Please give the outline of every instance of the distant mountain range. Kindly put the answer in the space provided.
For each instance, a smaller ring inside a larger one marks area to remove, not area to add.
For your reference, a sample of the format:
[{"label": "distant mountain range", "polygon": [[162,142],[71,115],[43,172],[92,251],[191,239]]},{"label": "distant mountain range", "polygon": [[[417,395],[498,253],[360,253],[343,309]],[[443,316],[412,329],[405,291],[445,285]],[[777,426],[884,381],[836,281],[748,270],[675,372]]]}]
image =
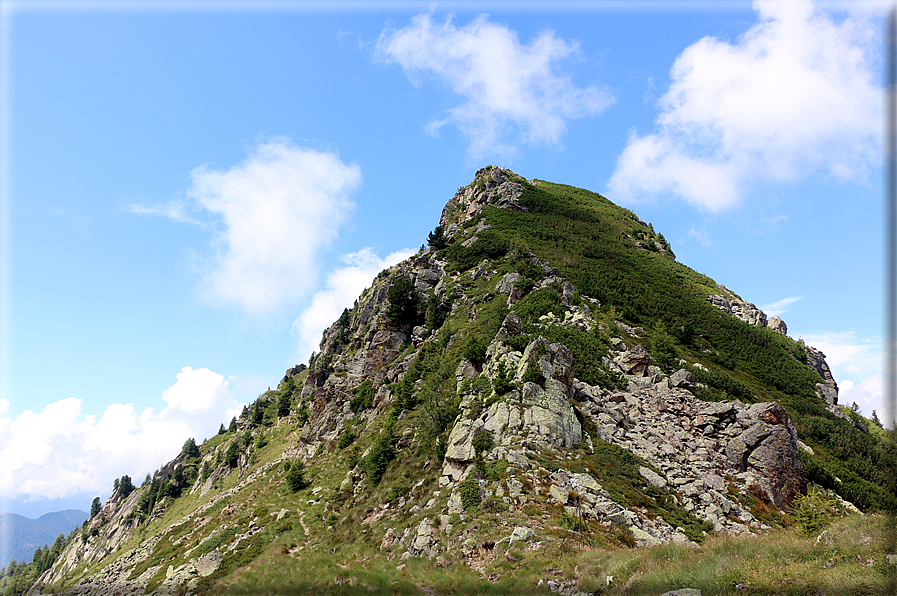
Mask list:
[{"label": "distant mountain range", "polygon": [[20,563],[24,561],[30,562],[36,549],[52,543],[60,533],[67,535],[89,517],[87,512],[74,509],[70,509],[62,511],[45,514],[36,519],[32,519],[13,513],[0,513],[0,535],[8,542],[9,552],[4,549],[0,557],[0,567],[5,567],[13,559]]}]

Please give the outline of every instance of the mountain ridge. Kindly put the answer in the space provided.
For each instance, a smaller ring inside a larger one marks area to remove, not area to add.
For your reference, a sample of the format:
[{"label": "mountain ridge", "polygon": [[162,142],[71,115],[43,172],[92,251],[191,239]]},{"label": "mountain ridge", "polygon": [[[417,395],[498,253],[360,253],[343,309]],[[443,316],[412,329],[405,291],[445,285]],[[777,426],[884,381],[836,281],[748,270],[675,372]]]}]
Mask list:
[{"label": "mountain ridge", "polygon": [[276,390],[262,394],[224,433],[185,450],[131,492],[116,491],[27,593],[217,593],[255,559],[314,562],[320,551],[356,550],[371,560],[426,558],[442,569],[456,562],[500,573],[500,560],[564,544],[572,527],[595,544],[644,546],[672,543],[695,547],[709,535],[748,535],[786,525],[809,488],[820,490],[842,511],[895,510],[885,482],[895,460],[861,419],[837,406],[837,386],[821,352],[787,337],[787,327],[707,277],[678,263],[668,242],[634,214],[595,193],[542,181],[529,181],[506,169],[487,166],[447,202],[425,250],[383,272],[327,330],[309,364],[290,368]]}]

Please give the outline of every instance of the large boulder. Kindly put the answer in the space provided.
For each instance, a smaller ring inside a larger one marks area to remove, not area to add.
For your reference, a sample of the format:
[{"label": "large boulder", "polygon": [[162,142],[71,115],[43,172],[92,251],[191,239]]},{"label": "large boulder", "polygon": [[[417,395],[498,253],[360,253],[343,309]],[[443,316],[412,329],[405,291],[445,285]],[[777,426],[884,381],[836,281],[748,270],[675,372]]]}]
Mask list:
[{"label": "large boulder", "polygon": [[797,433],[786,412],[782,406],[774,402],[765,402],[752,405],[747,411],[751,423],[749,427],[730,441],[724,450],[730,466],[741,472],[752,472],[771,502],[780,507],[789,506],[795,497],[806,490],[806,480],[803,475],[803,467],[798,455]]},{"label": "large boulder", "polygon": [[787,335],[787,326],[783,320],[779,316],[774,316],[767,321],[767,327],[782,334]]},{"label": "large boulder", "polygon": [[645,375],[653,362],[653,360],[644,347],[637,344],[632,348],[623,352],[614,358],[614,362],[616,362],[624,374],[639,376]]}]

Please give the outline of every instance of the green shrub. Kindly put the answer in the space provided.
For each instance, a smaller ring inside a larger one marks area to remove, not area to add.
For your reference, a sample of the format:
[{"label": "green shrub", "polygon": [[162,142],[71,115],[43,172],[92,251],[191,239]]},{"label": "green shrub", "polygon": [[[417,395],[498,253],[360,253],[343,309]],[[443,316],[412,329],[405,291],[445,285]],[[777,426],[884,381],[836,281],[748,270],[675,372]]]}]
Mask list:
[{"label": "green shrub", "polygon": [[795,499],[793,517],[807,535],[816,535],[828,526],[833,520],[842,515],[837,498],[829,496],[824,492],[811,485],[806,494]]},{"label": "green shrub", "polygon": [[233,468],[237,466],[240,453],[239,443],[241,442],[239,438],[234,438],[231,442],[224,456],[224,461],[229,467]]},{"label": "green shrub", "polygon": [[400,330],[409,333],[417,323],[419,315],[420,296],[409,278],[401,276],[394,279],[387,293],[387,298],[389,302],[386,313],[390,323]]},{"label": "green shrub", "polygon": [[459,495],[462,505],[465,510],[469,510],[478,506],[480,502],[480,492],[478,480],[471,478],[467,478],[459,484],[458,489]]},{"label": "green shrub", "polygon": [[368,476],[369,482],[373,485],[378,485],[384,474],[389,464],[396,457],[395,438],[391,427],[388,423],[387,427],[376,441],[368,455],[362,462],[362,468]]},{"label": "green shrub", "polygon": [[310,485],[306,478],[306,472],[304,464],[301,460],[295,460],[291,465],[288,472],[286,474],[286,482],[289,488],[292,492],[296,492]]},{"label": "green shrub", "polygon": [[357,437],[356,433],[350,428],[346,428],[343,432],[338,440],[337,447],[342,450],[352,444]]},{"label": "green shrub", "polygon": [[493,433],[482,429],[476,432],[472,441],[472,445],[474,448],[476,457],[480,458],[485,454],[489,452],[494,448],[495,444]]},{"label": "green shrub", "polygon": [[496,377],[492,381],[494,391],[496,396],[504,395],[514,389],[514,385],[511,383],[511,379],[504,361],[502,361],[498,364]]},{"label": "green shrub", "polygon": [[356,387],[352,391],[353,397],[350,401],[350,408],[352,412],[356,414],[369,408],[373,405],[373,401],[376,393],[371,380],[365,379]]},{"label": "green shrub", "polygon": [[465,343],[463,355],[466,358],[474,364],[480,367],[486,360],[486,353],[489,343],[489,342],[484,336],[472,336],[467,339]]}]

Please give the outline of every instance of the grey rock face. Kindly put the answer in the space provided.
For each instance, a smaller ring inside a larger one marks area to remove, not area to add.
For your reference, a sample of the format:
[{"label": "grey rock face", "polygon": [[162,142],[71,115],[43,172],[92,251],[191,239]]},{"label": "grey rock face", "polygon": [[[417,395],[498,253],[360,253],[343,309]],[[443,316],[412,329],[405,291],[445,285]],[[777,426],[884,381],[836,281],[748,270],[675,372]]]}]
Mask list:
[{"label": "grey rock face", "polygon": [[638,344],[614,358],[615,361],[624,374],[639,376],[644,376],[647,372],[649,367],[653,362],[653,360],[645,348]]},{"label": "grey rock face", "polygon": [[811,346],[805,346],[807,355],[807,363],[809,367],[819,373],[825,383],[830,384],[837,393],[838,388],[834,378],[826,361],[824,353]]},{"label": "grey rock face", "polygon": [[518,203],[517,198],[523,193],[523,185],[510,179],[513,173],[507,170],[490,166],[477,171],[474,183],[460,189],[444,208],[440,220],[440,224],[446,231],[448,237],[453,238],[462,223],[478,215],[485,205],[493,205],[499,208],[518,211],[527,211],[527,209]]},{"label": "grey rock face", "polygon": [[742,301],[734,298],[730,300],[720,295],[712,295],[707,297],[712,305],[725,312],[733,315],[749,324],[762,327],[767,327],[767,318],[765,313],[759,309],[752,303]]},{"label": "grey rock face", "polygon": [[695,392],[695,379],[693,374],[689,371],[683,369],[682,368],[669,377],[669,386],[672,387],[681,388],[693,393]]},{"label": "grey rock face", "polygon": [[510,337],[519,336],[523,330],[522,324],[518,314],[512,310],[505,318],[496,336],[497,340],[502,341]]},{"label": "grey rock face", "polygon": [[787,335],[787,326],[785,322],[780,318],[778,316],[774,316],[767,321],[767,327],[782,334]]},{"label": "grey rock face", "polygon": [[654,487],[661,489],[666,487],[667,483],[665,479],[649,468],[640,465],[639,470],[639,474],[651,483]]},{"label": "grey rock face", "polygon": [[501,280],[496,284],[495,291],[500,294],[509,294],[514,288],[514,283],[521,278],[520,274],[516,272],[509,272],[503,276]]},{"label": "grey rock face", "polygon": [[746,430],[731,440],[725,449],[729,464],[740,472],[752,471],[758,477],[771,502],[778,506],[789,505],[797,495],[805,490],[806,482],[803,476],[803,467],[798,457],[797,434],[785,410],[779,404],[773,402],[756,404],[747,409],[751,424]]},{"label": "grey rock face", "polygon": [[535,536],[535,532],[530,528],[518,526],[514,528],[514,529],[509,539],[509,544],[512,545],[516,542],[521,541],[526,541],[530,539]]}]

